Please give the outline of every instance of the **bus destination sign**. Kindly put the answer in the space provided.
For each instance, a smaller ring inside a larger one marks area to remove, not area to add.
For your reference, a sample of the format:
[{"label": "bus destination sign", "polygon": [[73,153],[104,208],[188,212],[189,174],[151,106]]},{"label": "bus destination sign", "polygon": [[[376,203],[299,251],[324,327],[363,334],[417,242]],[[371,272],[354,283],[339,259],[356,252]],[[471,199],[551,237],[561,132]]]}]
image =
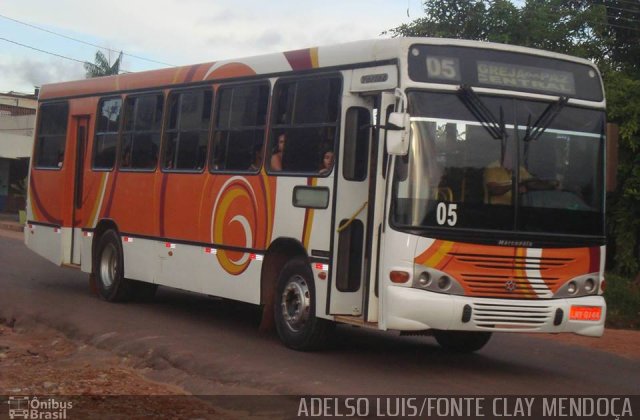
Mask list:
[{"label": "bus destination sign", "polygon": [[477,75],[479,84],[490,85],[506,88],[512,88],[518,90],[523,89],[532,89],[564,95],[575,95],[575,83],[573,74],[569,72],[535,67],[515,65],[506,63],[483,61],[477,62]]},{"label": "bus destination sign", "polygon": [[585,63],[574,62],[553,57],[540,56],[517,52],[466,47],[438,45],[413,45],[409,52],[409,75],[412,80],[419,82],[462,85],[502,89],[561,96],[602,102],[603,96],[602,84],[595,68]]}]

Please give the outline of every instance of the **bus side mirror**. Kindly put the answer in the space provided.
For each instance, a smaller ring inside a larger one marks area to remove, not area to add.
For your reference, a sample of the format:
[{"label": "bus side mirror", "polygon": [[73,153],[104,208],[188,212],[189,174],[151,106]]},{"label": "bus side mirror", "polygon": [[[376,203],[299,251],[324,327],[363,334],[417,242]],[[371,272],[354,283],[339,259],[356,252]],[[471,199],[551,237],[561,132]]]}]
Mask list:
[{"label": "bus side mirror", "polygon": [[607,126],[606,149],[606,192],[613,192],[616,190],[617,182],[618,152],[619,126],[613,123],[608,123]]},{"label": "bus side mirror", "polygon": [[402,156],[407,155],[409,147],[410,131],[410,117],[408,113],[392,112],[389,116],[387,123],[385,127],[386,131],[386,143],[387,153],[390,155],[397,155]]}]

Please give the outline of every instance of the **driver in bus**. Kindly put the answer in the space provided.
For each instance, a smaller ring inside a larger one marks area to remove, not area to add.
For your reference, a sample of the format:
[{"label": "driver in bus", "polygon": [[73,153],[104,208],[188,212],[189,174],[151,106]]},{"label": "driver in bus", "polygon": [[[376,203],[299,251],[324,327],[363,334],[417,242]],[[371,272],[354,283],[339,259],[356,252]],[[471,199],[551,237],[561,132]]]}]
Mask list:
[{"label": "driver in bus", "polygon": [[[484,181],[486,188],[486,203],[491,204],[511,205],[512,200],[512,179],[513,171],[508,163],[509,159],[505,159],[505,163],[501,164],[497,161],[492,162],[484,171]],[[549,190],[557,188],[560,183],[556,180],[541,180],[535,177],[524,167],[520,166],[518,193],[525,193],[530,191]]]}]

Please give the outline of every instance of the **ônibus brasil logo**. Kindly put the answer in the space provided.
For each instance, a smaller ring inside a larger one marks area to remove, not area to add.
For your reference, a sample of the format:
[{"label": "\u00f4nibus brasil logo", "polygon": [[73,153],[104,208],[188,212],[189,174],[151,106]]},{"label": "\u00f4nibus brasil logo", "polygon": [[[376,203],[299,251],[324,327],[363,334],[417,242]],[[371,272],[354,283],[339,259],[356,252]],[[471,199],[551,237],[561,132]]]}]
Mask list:
[{"label": "\u00f4nibus brasil logo", "polygon": [[73,408],[73,403],[68,401],[60,401],[53,398],[39,399],[38,397],[18,396],[9,396],[7,402],[9,406],[9,417],[11,420],[16,419],[67,419],[67,412]]}]

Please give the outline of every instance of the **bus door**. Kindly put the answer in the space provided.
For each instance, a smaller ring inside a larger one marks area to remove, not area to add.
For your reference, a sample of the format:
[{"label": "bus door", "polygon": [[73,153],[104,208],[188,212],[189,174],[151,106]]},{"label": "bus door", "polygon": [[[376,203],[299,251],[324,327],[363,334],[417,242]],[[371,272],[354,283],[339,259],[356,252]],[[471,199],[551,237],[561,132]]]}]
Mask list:
[{"label": "bus door", "polygon": [[81,258],[82,236],[83,216],[82,210],[83,200],[83,183],[89,126],[90,117],[86,115],[73,116],[72,121],[73,121],[72,132],[76,139],[74,181],[72,212],[72,230],[70,260],[71,264],[81,264]]},{"label": "bus door", "polygon": [[334,175],[336,179],[334,227],[333,225],[333,265],[329,307],[329,313],[335,315],[362,316],[365,310],[364,306],[366,293],[369,288],[368,275],[372,243],[370,224],[370,213],[373,201],[370,197],[370,181],[376,177],[371,178],[371,162],[375,160],[376,148],[372,143],[372,113],[374,105],[374,97],[365,97],[346,93],[343,99],[341,125],[341,138],[338,163]]}]

